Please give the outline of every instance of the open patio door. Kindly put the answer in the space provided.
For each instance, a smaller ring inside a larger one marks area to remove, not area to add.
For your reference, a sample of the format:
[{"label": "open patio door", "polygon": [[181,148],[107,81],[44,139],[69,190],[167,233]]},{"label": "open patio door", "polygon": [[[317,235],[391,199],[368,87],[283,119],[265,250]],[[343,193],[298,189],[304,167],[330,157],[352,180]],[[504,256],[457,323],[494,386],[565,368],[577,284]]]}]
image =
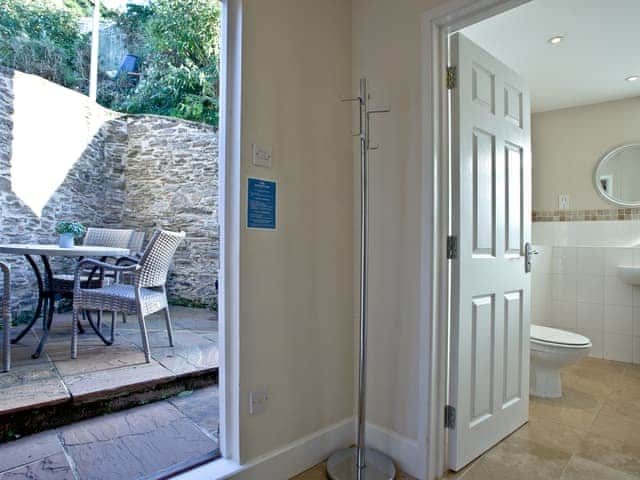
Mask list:
[{"label": "open patio door", "polygon": [[455,425],[449,424],[448,467],[456,472],[526,422],[528,418],[530,277],[525,271],[525,255],[531,232],[531,186],[530,97],[523,79],[505,65],[460,34],[451,36],[451,63],[456,72],[448,78],[455,83],[451,85],[452,235],[457,238],[457,253],[451,264],[451,303],[450,396],[448,412],[455,412]]}]

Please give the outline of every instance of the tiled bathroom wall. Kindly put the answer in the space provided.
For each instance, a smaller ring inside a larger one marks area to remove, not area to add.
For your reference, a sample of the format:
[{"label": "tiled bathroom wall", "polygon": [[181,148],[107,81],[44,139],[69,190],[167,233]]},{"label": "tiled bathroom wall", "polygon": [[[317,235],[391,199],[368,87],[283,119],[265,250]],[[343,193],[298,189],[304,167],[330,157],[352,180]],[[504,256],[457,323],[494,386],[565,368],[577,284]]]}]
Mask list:
[{"label": "tiled bathroom wall", "polygon": [[616,266],[640,266],[640,221],[609,221],[605,222],[558,222],[533,224],[533,242],[540,254],[535,258],[532,274],[532,323],[550,326],[577,332],[589,337],[593,344],[591,356],[619,361],[640,363],[640,287],[633,287],[620,281],[616,275]]}]

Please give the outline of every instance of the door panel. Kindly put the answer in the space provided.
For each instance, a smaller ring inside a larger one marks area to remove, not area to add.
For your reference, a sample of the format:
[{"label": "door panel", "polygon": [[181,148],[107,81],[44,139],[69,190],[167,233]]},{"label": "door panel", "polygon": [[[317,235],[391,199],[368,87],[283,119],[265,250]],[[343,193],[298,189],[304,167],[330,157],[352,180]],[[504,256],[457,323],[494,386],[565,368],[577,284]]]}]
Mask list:
[{"label": "door panel", "polygon": [[491,134],[478,129],[473,129],[473,157],[472,162],[474,185],[473,207],[474,213],[474,255],[495,255],[495,137]]},{"label": "door panel", "polygon": [[451,37],[452,64],[457,67],[457,86],[451,91],[452,151],[452,233],[458,237],[458,258],[451,263],[451,347],[450,404],[456,408],[456,426],[449,434],[449,467],[457,471],[528,420],[530,279],[524,269],[524,244],[530,240],[531,196],[530,112],[528,91],[525,82],[506,66],[461,35],[457,34]]},{"label": "door panel", "polygon": [[507,142],[505,146],[506,186],[506,250],[505,254],[508,256],[517,257],[524,251],[523,232],[523,201],[522,197],[523,191],[522,187],[523,167],[523,162],[522,149],[516,145]]}]

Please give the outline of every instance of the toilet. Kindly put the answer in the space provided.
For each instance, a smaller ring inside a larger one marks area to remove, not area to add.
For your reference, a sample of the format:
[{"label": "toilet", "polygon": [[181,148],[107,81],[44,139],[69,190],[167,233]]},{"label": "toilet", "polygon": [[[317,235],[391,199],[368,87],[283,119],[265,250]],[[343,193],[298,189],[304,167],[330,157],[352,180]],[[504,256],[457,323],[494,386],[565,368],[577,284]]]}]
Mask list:
[{"label": "toilet", "polygon": [[593,344],[588,338],[579,334],[545,326],[531,325],[530,340],[530,395],[547,398],[558,398],[562,396],[560,369],[577,361],[589,354]]}]

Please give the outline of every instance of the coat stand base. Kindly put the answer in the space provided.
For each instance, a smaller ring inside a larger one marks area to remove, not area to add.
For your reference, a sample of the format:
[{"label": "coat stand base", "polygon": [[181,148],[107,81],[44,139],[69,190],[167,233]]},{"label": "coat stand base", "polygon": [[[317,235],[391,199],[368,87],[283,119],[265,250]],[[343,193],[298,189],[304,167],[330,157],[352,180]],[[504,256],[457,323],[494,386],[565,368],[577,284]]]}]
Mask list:
[{"label": "coat stand base", "polygon": [[357,468],[356,456],[357,452],[356,447],[338,451],[331,455],[327,462],[327,471],[328,475],[331,480],[393,480],[396,476],[396,470],[392,460],[382,453],[376,450],[365,448],[365,467],[361,469]]}]

